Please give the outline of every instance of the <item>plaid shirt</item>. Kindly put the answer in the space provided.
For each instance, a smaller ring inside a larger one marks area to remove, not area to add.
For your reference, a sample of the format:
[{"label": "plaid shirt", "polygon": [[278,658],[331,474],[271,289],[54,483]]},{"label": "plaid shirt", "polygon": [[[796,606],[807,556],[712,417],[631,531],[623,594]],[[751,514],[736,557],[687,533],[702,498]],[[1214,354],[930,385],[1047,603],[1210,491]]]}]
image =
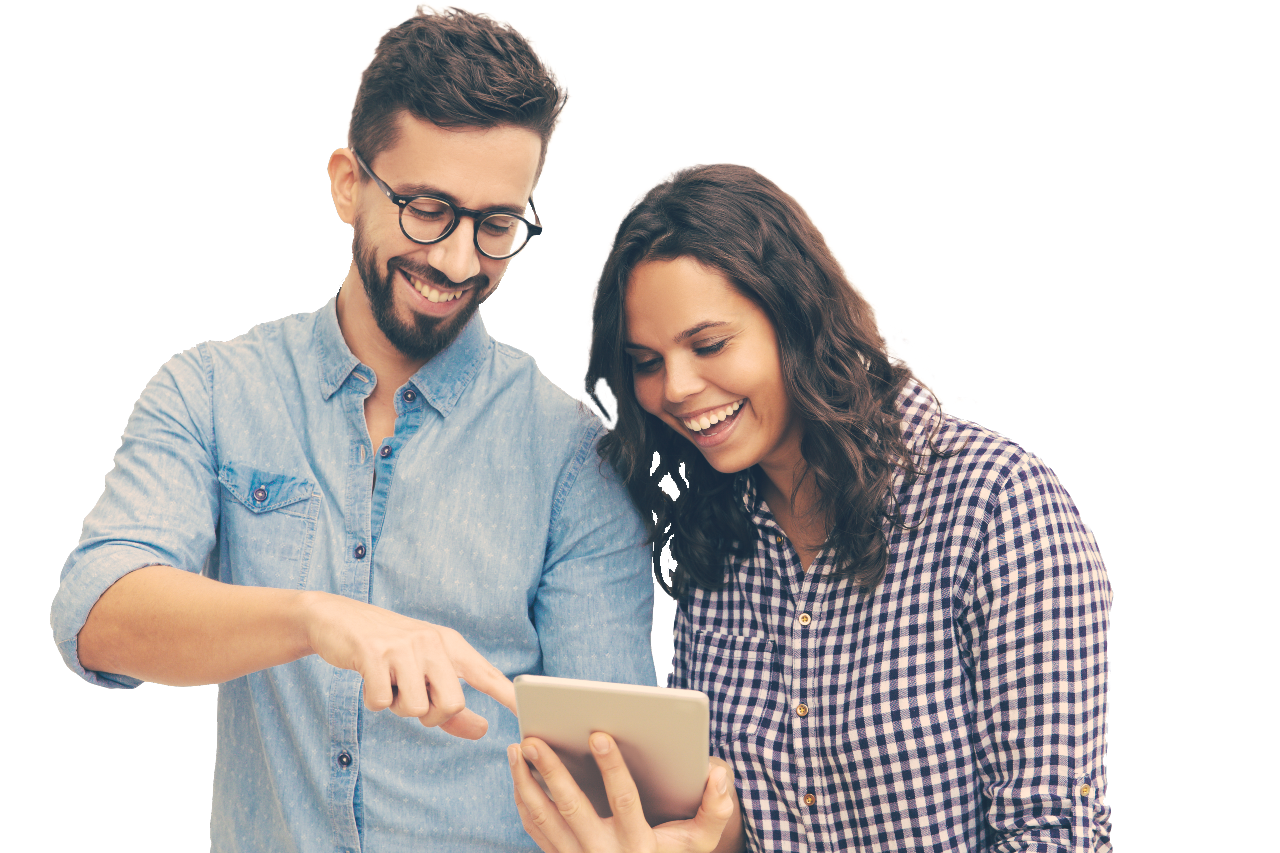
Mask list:
[{"label": "plaid shirt", "polygon": [[830,581],[831,554],[822,552],[807,573],[749,477],[741,477],[743,500],[757,533],[754,552],[744,560],[726,560],[726,584],[720,591],[692,590],[679,601],[672,686],[702,690],[712,699],[711,738],[718,754],[734,767],[750,849],[774,851],[1109,851],[1110,808],[1105,804],[1106,631],[1111,592],[1096,543],[1052,471],[1027,451],[986,429],[943,414],[928,391],[911,383],[898,401],[908,448],[925,452],[931,427],[938,424],[936,446],[953,451],[906,488],[901,474],[895,482],[908,529],[888,529],[889,557],[885,580],[867,597],[844,581]]}]

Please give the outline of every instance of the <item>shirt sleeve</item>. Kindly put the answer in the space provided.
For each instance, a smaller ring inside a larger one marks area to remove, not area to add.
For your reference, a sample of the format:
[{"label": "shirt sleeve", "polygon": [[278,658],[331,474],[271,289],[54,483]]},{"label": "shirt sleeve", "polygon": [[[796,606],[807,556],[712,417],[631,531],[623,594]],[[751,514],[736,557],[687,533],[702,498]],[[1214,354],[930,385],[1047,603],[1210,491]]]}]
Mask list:
[{"label": "shirt sleeve", "polygon": [[962,614],[961,627],[967,636],[975,685],[980,768],[989,805],[985,820],[991,850],[1072,853],[1110,850],[1110,810],[1105,801],[1106,630],[1112,593],[1096,543],[1052,471],[1035,457],[1026,456],[990,502],[985,541],[976,565],[971,606]]},{"label": "shirt sleeve", "polygon": [[653,686],[657,682],[652,656],[653,586],[649,573],[650,561],[644,526],[619,477],[595,450],[603,429],[594,419],[586,424],[574,457],[560,481],[553,501],[551,525],[543,574],[531,612],[543,655],[543,670],[547,675]]},{"label": "shirt sleeve", "polygon": [[79,544],[66,560],[50,614],[54,639],[68,667],[91,683],[109,687],[136,687],[141,681],[127,676],[84,670],[78,658],[78,635],[95,603],[112,584],[131,571],[151,565],[166,565],[193,572],[204,571],[214,546],[219,500],[212,427],[211,385],[207,365],[197,348],[173,357],[146,386],[130,417],[102,495],[85,520]]}]

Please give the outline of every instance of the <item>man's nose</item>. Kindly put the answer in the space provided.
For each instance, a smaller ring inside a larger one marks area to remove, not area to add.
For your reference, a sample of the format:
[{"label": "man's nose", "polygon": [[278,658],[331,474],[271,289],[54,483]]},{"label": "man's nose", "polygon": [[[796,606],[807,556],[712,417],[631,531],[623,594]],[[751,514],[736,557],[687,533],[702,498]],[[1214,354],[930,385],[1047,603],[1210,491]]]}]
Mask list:
[{"label": "man's nose", "polygon": [[480,273],[479,253],[474,243],[475,223],[471,217],[467,216],[461,218],[453,232],[445,239],[433,245],[427,260],[429,264],[455,284],[461,284],[470,278]]}]

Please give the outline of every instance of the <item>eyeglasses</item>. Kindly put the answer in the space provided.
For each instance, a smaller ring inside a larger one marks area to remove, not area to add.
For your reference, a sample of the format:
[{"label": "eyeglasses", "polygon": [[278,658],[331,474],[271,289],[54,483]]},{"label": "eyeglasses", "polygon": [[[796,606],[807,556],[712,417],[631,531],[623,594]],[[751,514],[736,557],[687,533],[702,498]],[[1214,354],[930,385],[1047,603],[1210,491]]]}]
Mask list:
[{"label": "eyeglasses", "polygon": [[463,216],[471,217],[475,223],[473,239],[477,250],[488,258],[500,260],[509,258],[520,252],[532,237],[542,233],[543,228],[530,196],[529,205],[534,214],[536,222],[531,224],[521,216],[501,210],[479,211],[457,206],[445,199],[426,195],[406,196],[397,194],[371,170],[357,152],[353,152],[358,163],[389,199],[400,208],[399,223],[404,236],[417,243],[430,244],[440,242],[452,234]]}]

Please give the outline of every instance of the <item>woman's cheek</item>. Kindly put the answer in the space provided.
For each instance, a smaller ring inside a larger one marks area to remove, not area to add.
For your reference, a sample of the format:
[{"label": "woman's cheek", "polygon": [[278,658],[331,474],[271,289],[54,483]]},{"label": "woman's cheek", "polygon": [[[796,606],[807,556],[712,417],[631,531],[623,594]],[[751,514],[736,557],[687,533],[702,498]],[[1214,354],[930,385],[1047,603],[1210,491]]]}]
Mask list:
[{"label": "woman's cheek", "polygon": [[650,414],[662,418],[662,412],[657,398],[660,393],[660,383],[654,382],[655,376],[635,373],[633,380],[633,391],[641,408]]}]

